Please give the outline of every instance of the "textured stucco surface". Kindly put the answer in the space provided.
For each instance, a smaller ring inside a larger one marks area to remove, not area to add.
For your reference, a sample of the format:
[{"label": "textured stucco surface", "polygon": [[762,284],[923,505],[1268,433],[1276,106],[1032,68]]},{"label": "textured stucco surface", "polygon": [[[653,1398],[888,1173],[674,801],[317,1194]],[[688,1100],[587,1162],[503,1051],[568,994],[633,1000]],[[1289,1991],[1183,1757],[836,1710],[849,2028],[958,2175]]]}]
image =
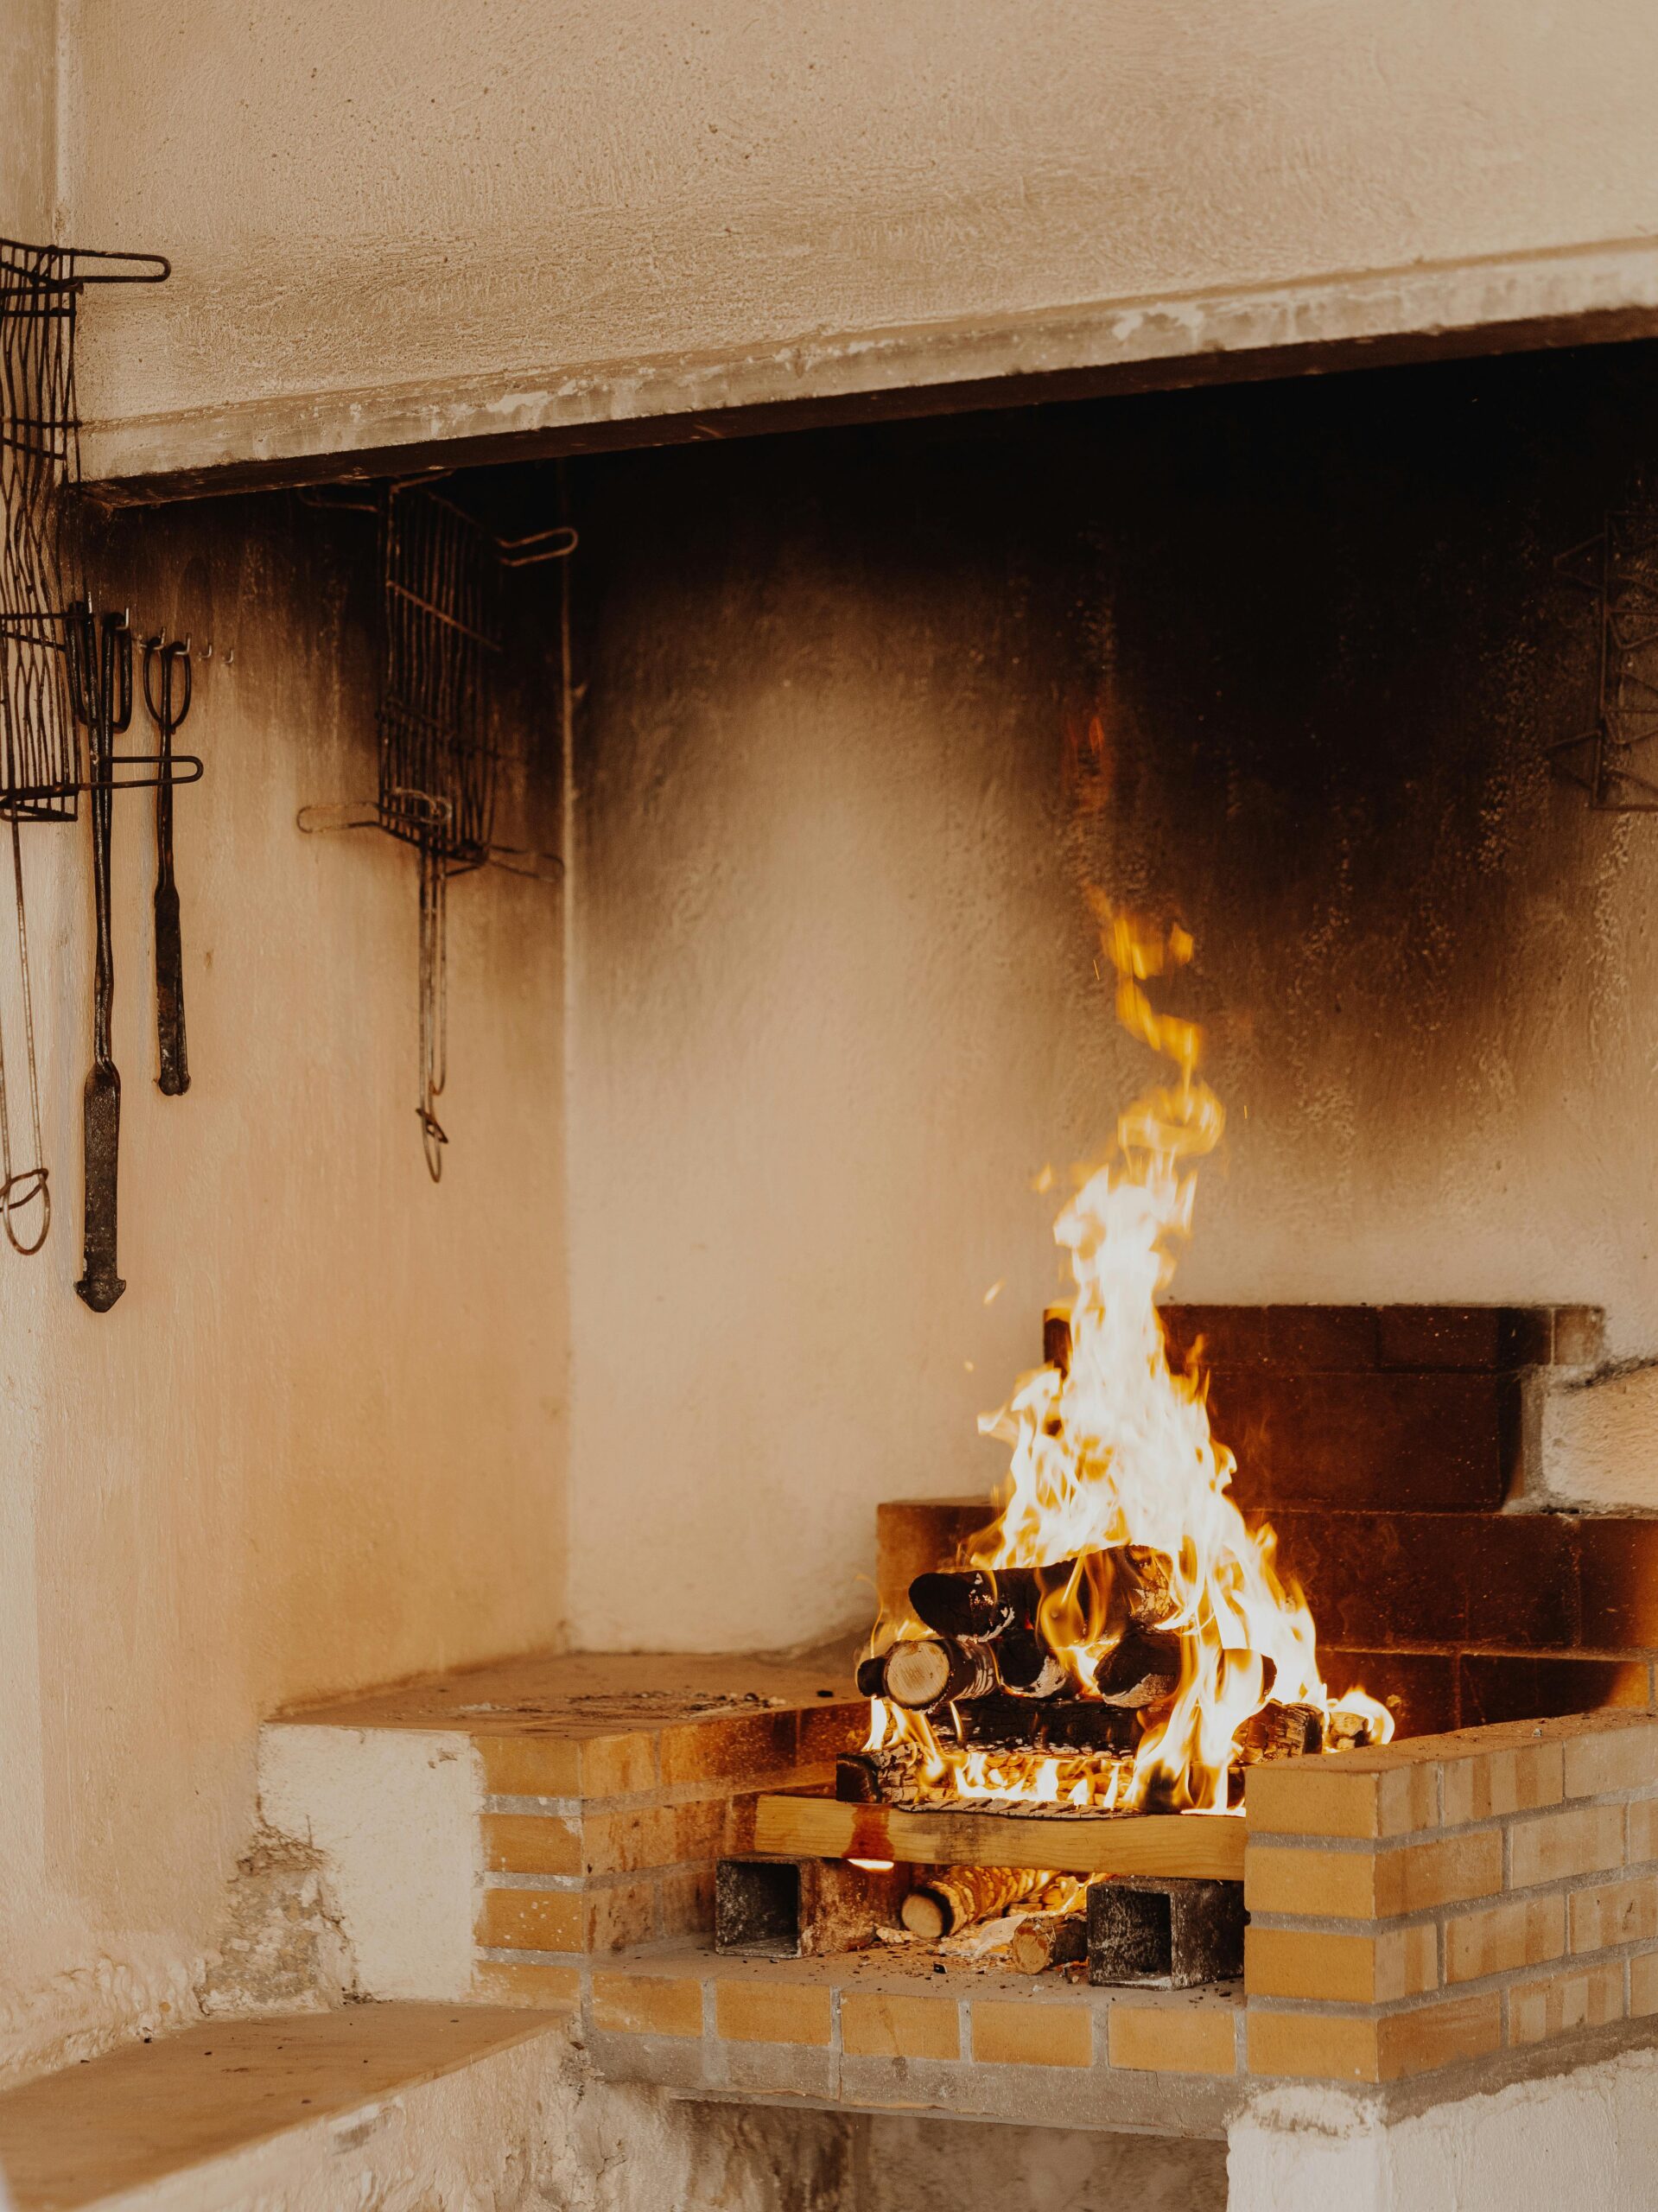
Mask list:
[{"label": "textured stucco surface", "polygon": [[[946,0],[811,0],[753,10],[733,1],[588,0],[552,10],[526,0],[458,9],[431,0],[379,0],[354,10],[347,39],[323,0],[200,0],[172,14],[65,0],[64,216],[78,238],[166,251],[176,266],[164,298],[127,297],[86,352],[88,416],[126,423],[156,466],[158,419],[187,423],[168,458],[226,458],[226,404],[259,408],[242,443],[273,453],[559,420],[563,393],[593,417],[658,411],[653,383],[686,364],[746,364],[730,388],[690,379],[668,404],[693,410],[739,398],[963,372],[943,348],[895,371],[881,359],[883,334],[918,326],[959,334],[1093,303],[1107,321],[1045,348],[1039,327],[1000,366],[1063,365],[1066,346],[1159,353],[1348,334],[1479,319],[1655,297],[1643,245],[1658,228],[1646,94],[1658,65],[1658,22],[1642,0],[1166,0],[1155,9],[1051,0],[1009,10]],[[1528,278],[1527,262],[1582,250],[1613,257],[1580,295]],[[1350,282],[1464,270],[1467,286],[1371,302]],[[1271,294],[1267,314],[1210,327],[1206,302]],[[316,401],[353,394],[320,429]]]},{"label": "textured stucco surface", "polygon": [[[327,1897],[351,1959],[355,1992],[372,1999],[460,1999],[470,1994],[473,1974],[474,1890],[481,1886],[480,1815],[484,1794],[480,1764],[469,1738],[461,1733],[415,1729],[346,1729],[277,1723],[261,1731],[258,1765],[259,1812],[270,1828],[316,1852]],[[468,1865],[475,1871],[471,1885],[463,1878]]]},{"label": "textured stucco surface", "polygon": [[[143,798],[115,802],[116,1058],[122,1073],[121,1257],[127,1295],[102,1319],[79,1304],[79,1097],[90,1048],[90,904],[86,825],[24,830],[47,1146],[59,1208],[46,1251],[31,1262],[0,1252],[0,2063],[34,2064],[191,2007],[212,1967],[231,1882],[254,1826],[257,1723],[286,1702],[559,1640],[563,1600],[563,1373],[559,893],[492,870],[453,887],[448,1161],[441,1188],[428,1180],[415,1120],[416,877],[412,857],[376,836],[302,836],[297,808],[374,788],[370,525],[278,503],[218,503],[116,528],[98,556],[109,595],[195,642],[198,689],[187,735],[209,768],[176,807],[192,1090],[177,1101],[156,1090],[151,936],[154,830]],[[10,920],[0,925],[0,1013],[9,1048],[19,1037]],[[534,773],[556,817],[556,728]]]},{"label": "textured stucco surface", "polygon": [[[573,990],[574,1574],[578,1642],[785,1642],[869,1617],[872,1510],[879,1497],[988,1487],[1003,1463],[974,1424],[1035,1355],[1039,1306],[1062,1286],[1038,1171],[1095,1157],[1152,1062],[1115,1028],[1083,899],[1087,882],[1191,926],[1199,957],[1179,1000],[1209,1025],[1210,1072],[1231,1113],[1223,1153],[1204,1170],[1182,1294],[1213,1300],[1582,1300],[1605,1304],[1614,1357],[1658,1347],[1649,1072],[1658,1058],[1655,824],[1598,815],[1548,774],[1546,747],[1583,728],[1593,705],[1594,637],[1587,601],[1557,584],[1552,560],[1634,490],[1648,450],[1651,355],[1634,350],[1116,402],[1013,418],[582,463],[584,716],[578,744]],[[1612,1477],[1625,1503],[1658,1509],[1651,1397],[1633,1408]]]},{"label": "textured stucco surface", "polygon": [[1557,2208],[1596,2207],[1596,2212],[1646,2212],[1652,2204],[1658,2140],[1658,2054],[1641,2050],[1560,2075],[1516,2083],[1493,2094],[1465,2097],[1389,2123],[1367,2119],[1359,2101],[1334,2092],[1287,2088],[1267,2093],[1255,2112],[1233,2125],[1229,2140],[1228,2212],[1557,2212]]}]

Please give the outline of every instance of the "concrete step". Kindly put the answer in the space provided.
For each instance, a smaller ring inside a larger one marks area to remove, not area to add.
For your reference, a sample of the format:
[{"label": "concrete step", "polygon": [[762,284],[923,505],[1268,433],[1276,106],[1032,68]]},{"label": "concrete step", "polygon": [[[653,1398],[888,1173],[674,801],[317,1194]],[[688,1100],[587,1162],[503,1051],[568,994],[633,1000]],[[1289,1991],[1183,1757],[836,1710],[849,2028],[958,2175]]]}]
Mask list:
[{"label": "concrete step", "polygon": [[466,2202],[515,2202],[505,2186],[534,2149],[538,2111],[568,2048],[562,2028],[532,2013],[495,2006],[359,2004],[338,2011],[207,2023],[149,2044],[137,2044],[0,2094],[0,2164],[15,2212],[202,2212],[257,2202],[294,2212],[329,2212],[350,2203],[421,2201],[438,2175],[451,2175],[477,2193]]}]

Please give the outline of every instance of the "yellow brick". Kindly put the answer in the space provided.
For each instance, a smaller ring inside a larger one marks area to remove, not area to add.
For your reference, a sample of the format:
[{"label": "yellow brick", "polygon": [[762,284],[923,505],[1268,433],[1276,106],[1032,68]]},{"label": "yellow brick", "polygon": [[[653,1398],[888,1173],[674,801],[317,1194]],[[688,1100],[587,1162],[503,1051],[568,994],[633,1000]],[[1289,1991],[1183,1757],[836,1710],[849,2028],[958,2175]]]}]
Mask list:
[{"label": "yellow brick", "polygon": [[661,1933],[664,1936],[710,1931],[714,1922],[715,1867],[710,1864],[701,1866],[670,1870],[660,1877],[657,1885]]},{"label": "yellow brick", "polygon": [[580,1793],[580,1765],[577,1746],[570,1740],[543,1736],[511,1736],[489,1733],[475,1736],[473,1739],[481,1758],[486,1791],[491,1795],[574,1797]]},{"label": "yellow brick", "polygon": [[1111,2005],[1109,2028],[1109,2062],[1114,2068],[1197,2074],[1233,2074],[1236,2070],[1236,2016],[1229,2007],[1180,2004]]},{"label": "yellow brick", "polygon": [[582,1738],[579,1745],[580,1796],[593,1800],[649,1790],[657,1786],[657,1741],[653,1735],[639,1732]]},{"label": "yellow brick", "polygon": [[1254,1832],[1318,1835],[1331,1838],[1367,1840],[1395,1836],[1437,1825],[1437,1770],[1432,1764],[1403,1765],[1375,1771],[1350,1769],[1345,1754],[1265,1764],[1247,1770],[1245,1779],[1246,1813]]},{"label": "yellow brick", "polygon": [[1490,1751],[1472,1758],[1446,1764],[1444,1769],[1443,1801],[1445,1825],[1450,1827],[1521,1810],[1530,1810],[1561,1802],[1563,1785],[1563,1746],[1555,1741]]},{"label": "yellow brick", "polygon": [[574,1952],[583,1949],[583,1901],[580,1892],[490,1888],[483,1892],[477,1933],[479,1943],[490,1948]]},{"label": "yellow brick", "polygon": [[831,2039],[831,1993],[827,1986],[744,1980],[720,1982],[715,1990],[715,2018],[718,2034],[727,2040],[827,2046]]},{"label": "yellow brick", "polygon": [[1623,1982],[1622,1964],[1616,1962],[1514,1988],[1509,1996],[1509,2044],[1517,2046],[1530,2045],[1580,2027],[1617,2020],[1623,2017]]},{"label": "yellow brick", "polygon": [[1658,1721],[1645,1725],[1585,1734],[1567,1741],[1564,1747],[1566,1796],[1569,1798],[1658,1787]]},{"label": "yellow brick", "polygon": [[1245,1857],[1245,1899],[1250,1912],[1285,1913],[1304,1917],[1357,1919],[1390,1918],[1496,1892],[1502,1886],[1502,1836],[1496,1827],[1374,1851],[1326,1852],[1250,1842]]},{"label": "yellow brick", "polygon": [[1502,2038],[1501,1999],[1492,1994],[1433,2003],[1382,2017],[1249,2011],[1248,2030],[1249,2071],[1258,2075],[1276,2075],[1339,2081],[1379,2082],[1405,2077],[1499,2048]]},{"label": "yellow brick", "polygon": [[576,1875],[582,1872],[581,1836],[576,1823],[556,1816],[486,1815],[481,1821],[486,1867],[495,1872]]},{"label": "yellow brick", "polygon": [[1630,1962],[1629,1993],[1629,2013],[1631,2018],[1645,2017],[1658,2012],[1658,1950],[1637,1955]]},{"label": "yellow brick", "polygon": [[1511,1830],[1510,1886],[1517,1889],[1619,1866],[1623,1862],[1624,1848],[1624,1808],[1621,1805],[1585,1806],[1515,1822]]},{"label": "yellow brick", "polygon": [[1571,1948],[1575,1953],[1610,1948],[1627,1943],[1658,1939],[1658,1878],[1649,1877],[1607,1884],[1573,1893],[1570,1899]]},{"label": "yellow brick", "polygon": [[1658,1800],[1640,1799],[1630,1802],[1627,1808],[1628,1827],[1627,1860],[1631,1866],[1658,1859]]},{"label": "yellow brick", "polygon": [[486,1789],[491,1795],[601,1798],[651,1789],[657,1785],[655,1738],[644,1733],[573,1738],[537,1734],[480,1733],[473,1738],[482,1759]]},{"label": "yellow brick", "polygon": [[1364,2003],[1386,2002],[1433,1989],[1438,1979],[1436,1934],[1431,1924],[1366,1935],[1271,1928],[1253,1924],[1246,1929],[1245,1986],[1248,1993]]},{"label": "yellow brick", "polygon": [[581,1827],[581,1847],[586,1871],[595,1873],[633,1871],[666,1866],[676,1859],[676,1814],[670,1807],[658,1807],[605,1813],[586,1812]]},{"label": "yellow brick", "polygon": [[842,1995],[841,2007],[842,2043],[845,2054],[855,2056],[899,2056],[906,2058],[956,2061],[961,2057],[959,2007],[952,1999],[886,1994],[875,1992],[849,1991]]},{"label": "yellow brick", "polygon": [[1378,1856],[1376,1892],[1378,1910],[1383,1917],[1419,1911],[1500,1891],[1503,1881],[1501,1831],[1493,1827],[1386,1852]]},{"label": "yellow brick", "polygon": [[1431,2004],[1383,2018],[1378,2024],[1379,2079],[1388,2081],[1404,2078],[1497,2050],[1502,2043],[1501,1997],[1496,1991],[1481,1995]]},{"label": "yellow brick", "polygon": [[1479,1912],[1447,1920],[1445,1931],[1446,1983],[1455,1984],[1544,1962],[1564,1955],[1566,1936],[1564,1899],[1555,1897],[1509,1902]]},{"label": "yellow brick", "polygon": [[1248,2067],[1250,2074],[1338,2081],[1375,2082],[1380,2078],[1375,2020],[1350,2015],[1259,2012],[1252,2005],[1247,2014]]},{"label": "yellow brick", "polygon": [[1245,1859],[1245,1903],[1250,1913],[1291,1913],[1310,1917],[1370,1919],[1376,1916],[1376,1856],[1372,1851],[1338,1852],[1258,1844],[1252,1840],[1247,1847]]},{"label": "yellow brick", "polygon": [[595,2027],[618,2031],[661,2035],[683,2038],[699,2037],[702,2031],[702,1987],[697,1980],[595,1974],[593,1985],[593,2018]]},{"label": "yellow brick", "polygon": [[975,2001],[971,2007],[972,2055],[975,2061],[987,2063],[1038,2064],[1086,2068],[1092,2064],[1092,2012],[1080,2006],[1035,2002],[1021,2002]]},{"label": "yellow brick", "polygon": [[584,1892],[583,1949],[596,1953],[626,1949],[652,1939],[657,1933],[657,1886],[650,1881],[594,1887]]},{"label": "yellow brick", "polygon": [[475,1963],[473,1995],[480,2001],[550,2011],[570,2011],[580,2000],[581,1968],[537,1962],[482,1960]]}]

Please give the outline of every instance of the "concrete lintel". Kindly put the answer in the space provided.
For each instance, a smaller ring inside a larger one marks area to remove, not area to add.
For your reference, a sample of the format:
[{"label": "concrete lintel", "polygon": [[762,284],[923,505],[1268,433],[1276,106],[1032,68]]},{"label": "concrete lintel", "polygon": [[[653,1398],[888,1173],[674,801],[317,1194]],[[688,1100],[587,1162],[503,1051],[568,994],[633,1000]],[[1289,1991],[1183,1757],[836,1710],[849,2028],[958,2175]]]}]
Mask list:
[{"label": "concrete lintel", "polygon": [[825,423],[945,412],[1468,354],[1618,340],[1658,334],[1658,241],[1639,238],[1521,255],[1336,275],[1275,286],[1080,303],[987,320],[799,337],[707,354],[657,357],[371,390],[295,393],[217,408],[87,424],[81,441],[86,480],[101,499],[126,504],[425,468],[738,435]]},{"label": "concrete lintel", "polygon": [[1256,2092],[1229,2130],[1229,2212],[1554,2212],[1577,2203],[1630,2208],[1650,2202],[1649,2180],[1658,2154],[1658,2055],[1645,2022],[1641,2043],[1585,2037],[1574,2043],[1569,2069],[1558,2046],[1512,2056],[1528,2063],[1460,2069],[1409,2085],[1409,2093],[1350,2090],[1325,2085],[1275,2084]]}]

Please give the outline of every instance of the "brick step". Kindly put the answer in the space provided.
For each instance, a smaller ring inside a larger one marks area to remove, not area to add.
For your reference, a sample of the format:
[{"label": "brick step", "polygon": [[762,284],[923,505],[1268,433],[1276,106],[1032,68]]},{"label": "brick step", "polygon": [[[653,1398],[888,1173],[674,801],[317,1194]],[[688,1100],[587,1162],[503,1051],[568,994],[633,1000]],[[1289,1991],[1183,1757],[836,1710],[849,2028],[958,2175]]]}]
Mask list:
[{"label": "brick step", "polygon": [[1238,1459],[1233,1494],[1247,1510],[1305,1504],[1448,1510],[1496,1507],[1522,1483],[1535,1439],[1541,1395],[1553,1369],[1580,1372],[1600,1357],[1602,1313],[1588,1307],[1302,1306],[1167,1306],[1161,1310],[1173,1358],[1197,1358],[1207,1375],[1213,1431]]},{"label": "brick step", "polygon": [[0,2094],[0,2165],[15,2212],[77,2212],[142,2202],[147,2212],[200,2212],[206,2205],[426,2202],[434,2174],[464,2175],[489,2196],[510,2136],[530,2139],[556,2078],[564,2039],[550,2023],[505,2008],[387,2003],[276,2018],[211,2021],[149,2044],[140,2043]]}]

